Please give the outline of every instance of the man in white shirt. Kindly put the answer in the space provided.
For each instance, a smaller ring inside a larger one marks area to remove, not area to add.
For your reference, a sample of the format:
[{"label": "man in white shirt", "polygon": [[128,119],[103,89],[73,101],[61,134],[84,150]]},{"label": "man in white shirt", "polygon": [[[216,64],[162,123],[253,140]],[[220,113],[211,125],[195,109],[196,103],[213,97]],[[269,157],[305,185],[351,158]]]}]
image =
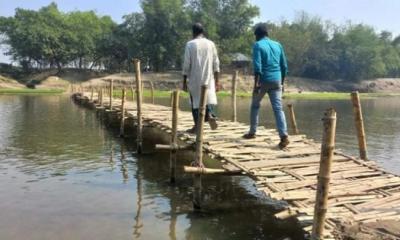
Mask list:
[{"label": "man in white shirt", "polygon": [[187,132],[196,133],[197,129],[197,123],[199,112],[200,97],[201,91],[201,86],[206,85],[208,86],[207,102],[206,109],[206,118],[205,120],[209,122],[210,126],[213,130],[217,128],[216,118],[212,112],[212,106],[217,104],[216,91],[219,91],[219,87],[218,83],[220,70],[219,61],[215,44],[204,36],[204,27],[199,23],[197,23],[192,26],[193,35],[193,39],[186,44],[184,57],[183,70],[183,91],[189,91],[192,108],[192,111],[194,123],[194,127]]}]

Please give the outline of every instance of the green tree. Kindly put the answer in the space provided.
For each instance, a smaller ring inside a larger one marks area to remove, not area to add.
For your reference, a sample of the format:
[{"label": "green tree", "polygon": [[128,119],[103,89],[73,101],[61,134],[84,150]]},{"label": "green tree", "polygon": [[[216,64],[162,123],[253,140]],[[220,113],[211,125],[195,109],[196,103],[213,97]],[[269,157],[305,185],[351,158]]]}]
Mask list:
[{"label": "green tree", "polygon": [[156,71],[162,70],[169,67],[181,66],[181,53],[185,40],[185,35],[184,31],[188,26],[188,18],[186,13],[184,10],[184,0],[172,0],[168,1],[160,0],[141,0],[142,7],[145,18],[143,33],[143,37],[146,43],[142,46],[145,54]]},{"label": "green tree", "polygon": [[369,79],[384,75],[385,71],[385,66],[380,55],[380,40],[371,27],[360,24],[356,25],[351,25],[335,33],[332,42],[334,48],[338,50],[339,65],[340,78],[353,81],[357,81],[363,79]]},{"label": "green tree", "polygon": [[216,42],[223,62],[228,63],[232,53],[241,52],[250,55],[251,45],[254,40],[252,33],[252,29],[253,19],[259,15],[259,11],[258,7],[251,5],[248,0],[191,0],[189,3],[189,9],[192,21],[193,22],[201,22],[205,27],[207,37]]},{"label": "green tree", "polygon": [[20,61],[24,65],[32,65],[33,61],[39,66],[47,65],[54,66],[61,70],[62,66],[70,61],[72,54],[69,46],[71,34],[65,22],[65,17],[58,9],[56,4],[53,3],[36,11],[17,9],[14,17],[5,19],[3,18],[1,22],[2,26],[0,27],[2,32],[7,35],[7,39],[5,43],[11,46],[10,53],[14,60]]},{"label": "green tree", "polygon": [[104,40],[105,36],[111,35],[113,29],[116,28],[116,24],[112,21],[110,17],[99,17],[92,11],[83,12],[79,11],[75,11],[68,14],[66,20],[68,25],[68,29],[72,32],[70,42],[71,50],[73,55],[72,56],[73,59],[78,62],[77,66],[81,69],[89,65],[92,67],[97,63],[98,63],[100,54],[97,52],[100,42]]}]

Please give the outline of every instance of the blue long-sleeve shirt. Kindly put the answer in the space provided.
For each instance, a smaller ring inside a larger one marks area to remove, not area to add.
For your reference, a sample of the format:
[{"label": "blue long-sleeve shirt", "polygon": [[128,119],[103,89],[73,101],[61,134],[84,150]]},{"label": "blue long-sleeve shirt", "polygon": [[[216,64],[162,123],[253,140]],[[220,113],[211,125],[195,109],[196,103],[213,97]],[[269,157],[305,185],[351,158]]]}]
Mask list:
[{"label": "blue long-sleeve shirt", "polygon": [[281,44],[266,37],[256,42],[253,47],[253,62],[254,74],[259,74],[261,82],[271,82],[280,81],[287,75],[288,71],[287,62],[284,50]]}]

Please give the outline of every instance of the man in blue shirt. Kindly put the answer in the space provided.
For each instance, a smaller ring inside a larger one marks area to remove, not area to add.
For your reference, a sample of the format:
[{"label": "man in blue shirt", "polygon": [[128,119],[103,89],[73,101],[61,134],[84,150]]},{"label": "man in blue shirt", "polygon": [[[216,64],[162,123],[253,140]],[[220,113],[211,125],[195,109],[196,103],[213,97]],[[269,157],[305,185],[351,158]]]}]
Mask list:
[{"label": "man in blue shirt", "polygon": [[276,123],[280,138],[279,148],[282,149],[286,147],[289,143],[286,120],[282,107],[282,96],[284,80],[288,72],[286,57],[283,48],[281,44],[268,38],[268,34],[267,25],[261,23],[257,25],[254,33],[256,38],[256,42],[253,47],[253,65],[255,78],[250,117],[250,131],[243,136],[244,138],[249,139],[255,138],[258,124],[258,118],[261,100],[268,93],[275,117]]}]

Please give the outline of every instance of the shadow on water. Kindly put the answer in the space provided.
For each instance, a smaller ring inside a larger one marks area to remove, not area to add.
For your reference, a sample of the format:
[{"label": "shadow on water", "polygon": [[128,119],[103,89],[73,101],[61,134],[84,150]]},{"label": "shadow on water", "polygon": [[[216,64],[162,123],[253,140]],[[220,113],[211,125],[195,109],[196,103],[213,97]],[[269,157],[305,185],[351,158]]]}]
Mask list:
[{"label": "shadow on water", "polygon": [[[297,225],[290,221],[275,221],[272,214],[277,211],[276,204],[258,194],[254,189],[252,181],[245,177],[203,177],[204,210],[198,213],[192,212],[192,193],[193,189],[192,176],[178,169],[176,185],[172,185],[168,182],[169,174],[169,153],[150,153],[139,156],[135,155],[134,140],[130,138],[124,140],[118,137],[117,133],[109,129],[96,113],[73,105],[67,97],[63,96],[0,96],[0,172],[0,207],[2,211],[0,218],[0,239],[283,239],[287,237],[291,239],[302,239],[302,233]],[[181,153],[178,158],[178,167],[188,163],[190,154]],[[155,143],[162,138],[154,135]]]}]

